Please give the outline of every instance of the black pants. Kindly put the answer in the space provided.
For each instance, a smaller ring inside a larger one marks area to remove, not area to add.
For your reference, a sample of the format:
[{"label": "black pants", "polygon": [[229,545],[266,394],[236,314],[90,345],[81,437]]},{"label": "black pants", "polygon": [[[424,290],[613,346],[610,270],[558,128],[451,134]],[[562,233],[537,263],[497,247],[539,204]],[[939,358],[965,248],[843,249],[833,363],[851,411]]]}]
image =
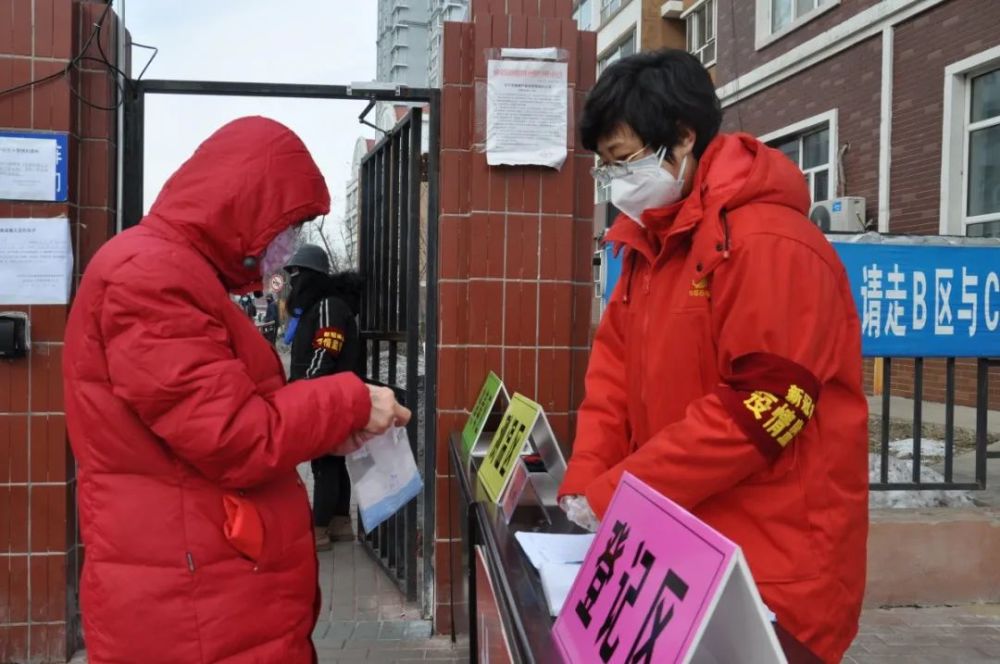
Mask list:
[{"label": "black pants", "polygon": [[313,501],[314,523],[315,527],[327,527],[335,516],[349,516],[351,488],[344,457],[340,456],[325,456],[310,462],[314,478],[314,492]]}]

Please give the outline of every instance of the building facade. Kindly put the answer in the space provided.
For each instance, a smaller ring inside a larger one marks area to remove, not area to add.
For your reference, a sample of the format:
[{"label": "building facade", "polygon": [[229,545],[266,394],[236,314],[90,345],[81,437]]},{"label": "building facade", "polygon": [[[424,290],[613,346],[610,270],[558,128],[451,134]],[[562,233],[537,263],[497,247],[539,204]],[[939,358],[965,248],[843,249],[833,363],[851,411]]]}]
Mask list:
[{"label": "building facade", "polygon": [[441,88],[442,78],[442,54],[444,27],[444,22],[463,22],[468,18],[469,0],[430,0],[428,68],[428,87]]},{"label": "building facade", "polygon": [[397,83],[411,87],[427,87],[430,7],[429,0],[379,0],[378,12],[377,61],[377,80]]}]

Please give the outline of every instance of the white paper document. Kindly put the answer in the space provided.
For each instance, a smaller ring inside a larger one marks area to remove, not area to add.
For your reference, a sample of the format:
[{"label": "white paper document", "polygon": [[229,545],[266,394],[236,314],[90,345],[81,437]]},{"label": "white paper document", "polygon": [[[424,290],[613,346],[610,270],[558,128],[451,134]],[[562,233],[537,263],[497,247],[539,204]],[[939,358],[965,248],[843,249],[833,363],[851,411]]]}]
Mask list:
[{"label": "white paper document", "polygon": [[539,570],[546,564],[577,564],[582,563],[595,537],[595,534],[562,534],[538,533],[522,531],[514,535],[534,567]]},{"label": "white paper document", "polygon": [[550,615],[554,617],[558,616],[579,571],[583,563],[573,564],[563,564],[545,563],[539,571],[543,589],[548,606]]},{"label": "white paper document", "polygon": [[536,165],[561,169],[567,155],[568,127],[568,64],[563,62],[508,60],[490,60],[488,64],[486,143],[487,161],[489,165]]},{"label": "white paper document", "polygon": [[0,199],[54,201],[56,196],[57,150],[57,142],[54,137],[50,139],[39,137],[28,138],[3,136],[0,140]]},{"label": "white paper document", "polygon": [[69,297],[72,277],[73,257],[68,218],[40,219],[0,219],[0,305],[22,305],[67,304]]}]

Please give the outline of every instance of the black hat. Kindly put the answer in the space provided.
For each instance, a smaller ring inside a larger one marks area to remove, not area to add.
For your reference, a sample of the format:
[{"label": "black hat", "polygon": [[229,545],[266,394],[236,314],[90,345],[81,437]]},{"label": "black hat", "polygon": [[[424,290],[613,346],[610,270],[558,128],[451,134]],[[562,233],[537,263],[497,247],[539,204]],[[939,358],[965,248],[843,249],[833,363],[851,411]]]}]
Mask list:
[{"label": "black hat", "polygon": [[292,258],[284,267],[285,271],[289,271],[290,268],[295,267],[309,269],[324,274],[328,274],[330,269],[330,262],[326,252],[322,247],[314,244],[305,244],[296,251]]}]

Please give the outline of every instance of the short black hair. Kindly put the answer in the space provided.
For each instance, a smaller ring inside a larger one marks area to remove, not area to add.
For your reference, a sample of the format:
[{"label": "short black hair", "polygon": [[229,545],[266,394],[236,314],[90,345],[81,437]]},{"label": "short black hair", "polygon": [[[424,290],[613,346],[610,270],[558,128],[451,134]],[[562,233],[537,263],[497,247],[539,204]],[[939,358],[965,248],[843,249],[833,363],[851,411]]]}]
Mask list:
[{"label": "short black hair", "polygon": [[657,51],[640,53],[623,58],[611,65],[603,72],[586,101],[580,122],[581,143],[588,150],[596,152],[599,139],[609,136],[621,123],[630,126],[646,145],[654,148],[667,147],[667,160],[672,160],[669,150],[678,144],[683,127],[693,130],[696,136],[693,152],[698,159],[718,132],[722,121],[722,108],[712,80],[706,69],[693,55],[679,49],[664,49]]}]

